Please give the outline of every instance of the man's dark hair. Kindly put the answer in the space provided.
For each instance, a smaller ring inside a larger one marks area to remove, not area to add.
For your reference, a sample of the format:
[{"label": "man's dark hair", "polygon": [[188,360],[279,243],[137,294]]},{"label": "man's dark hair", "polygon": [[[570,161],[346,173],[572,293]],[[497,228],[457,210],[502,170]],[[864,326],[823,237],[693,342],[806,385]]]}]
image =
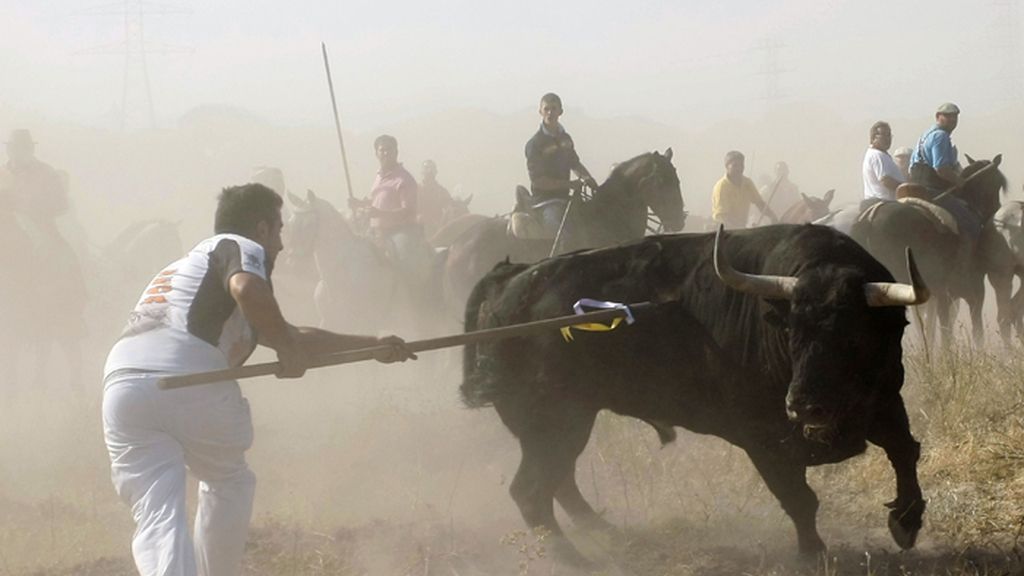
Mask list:
[{"label": "man's dark hair", "polygon": [[249,237],[255,233],[258,223],[264,221],[271,223],[275,221],[283,204],[282,198],[272,189],[264,185],[256,183],[250,183],[242,185],[224,188],[219,195],[214,227],[217,234],[226,233],[233,233]]},{"label": "man's dark hair", "polygon": [[873,141],[874,137],[879,134],[882,128],[889,128],[891,132],[891,128],[888,122],[882,121],[877,121],[871,126],[869,134],[869,142]]},{"label": "man's dark hair", "polygon": [[398,144],[396,138],[390,135],[384,134],[377,137],[374,141],[374,150],[385,144],[389,144],[393,147],[397,149]]},{"label": "man's dark hair", "polygon": [[743,160],[745,159],[744,155],[740,152],[735,150],[730,150],[732,151],[727,152],[725,156],[724,163],[728,164],[734,160]]},{"label": "man's dark hair", "polygon": [[562,100],[557,94],[549,92],[543,95],[541,99],[541,104],[547,103],[549,104],[556,105],[559,109],[563,109]]}]

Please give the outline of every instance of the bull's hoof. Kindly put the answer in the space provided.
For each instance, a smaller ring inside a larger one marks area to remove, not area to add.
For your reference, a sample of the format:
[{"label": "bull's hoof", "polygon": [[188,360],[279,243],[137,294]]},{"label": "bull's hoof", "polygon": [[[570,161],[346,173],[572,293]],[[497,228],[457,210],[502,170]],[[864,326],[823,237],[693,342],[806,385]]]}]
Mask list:
[{"label": "bull's hoof", "polygon": [[925,507],[925,502],[921,500],[916,500],[907,507],[893,507],[888,516],[888,526],[893,539],[901,549],[909,549],[914,547],[917,536],[923,524],[922,519]]},{"label": "bull's hoof", "polygon": [[817,533],[813,533],[808,536],[803,537],[799,537],[798,546],[799,554],[801,557],[809,560],[816,559],[819,555],[827,550],[827,546]]},{"label": "bull's hoof", "polygon": [[598,568],[596,564],[582,555],[576,547],[566,537],[552,537],[548,543],[548,549],[551,553],[553,559],[562,564],[570,566],[580,570],[587,571]]}]

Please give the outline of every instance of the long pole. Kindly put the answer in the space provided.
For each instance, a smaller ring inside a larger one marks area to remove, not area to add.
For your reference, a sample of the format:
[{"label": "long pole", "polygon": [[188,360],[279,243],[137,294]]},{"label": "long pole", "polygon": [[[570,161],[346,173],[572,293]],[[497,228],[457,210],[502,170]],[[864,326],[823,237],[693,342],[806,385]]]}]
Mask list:
[{"label": "long pole", "polygon": [[329,88],[334,119],[343,165],[348,194],[348,199],[353,199],[354,195],[350,177],[349,169],[345,147],[342,132],[339,113],[337,108],[336,99],[326,46],[323,41],[321,44],[323,60],[325,68],[327,81]]},{"label": "long pole", "polygon": [[[530,335],[543,331],[581,324],[607,322],[615,319],[628,317],[630,314],[656,306],[650,303],[629,304],[628,309],[616,308],[558,317],[501,327],[410,342],[406,343],[406,348],[415,353],[493,340]],[[158,386],[164,390],[275,374],[281,369],[278,361],[226,369],[162,378]],[[374,359],[377,353],[389,350],[389,346],[374,347],[326,354],[313,359],[307,368],[315,368],[345,364]]]}]

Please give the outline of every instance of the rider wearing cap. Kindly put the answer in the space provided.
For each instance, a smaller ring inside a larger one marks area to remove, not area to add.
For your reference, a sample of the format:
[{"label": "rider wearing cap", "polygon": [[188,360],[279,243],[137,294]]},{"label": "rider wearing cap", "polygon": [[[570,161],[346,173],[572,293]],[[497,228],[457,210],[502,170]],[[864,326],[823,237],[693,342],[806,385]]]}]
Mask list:
[{"label": "rider wearing cap", "polygon": [[937,110],[935,116],[936,123],[921,137],[912,155],[910,165],[910,181],[934,191],[942,190],[961,183],[961,167],[958,161],[958,152],[951,140],[951,134],[957,127],[960,110],[954,103],[944,103]]}]

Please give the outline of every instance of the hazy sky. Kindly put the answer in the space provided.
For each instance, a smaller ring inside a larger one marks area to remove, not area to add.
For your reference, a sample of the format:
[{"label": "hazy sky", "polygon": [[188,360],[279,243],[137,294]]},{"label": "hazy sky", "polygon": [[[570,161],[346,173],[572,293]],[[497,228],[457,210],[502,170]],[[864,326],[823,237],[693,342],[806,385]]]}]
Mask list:
[{"label": "hazy sky", "polygon": [[[676,126],[705,125],[720,119],[760,113],[765,108],[766,69],[773,65],[763,43],[777,41],[778,92],[789,101],[822,103],[855,117],[929,116],[938,102],[952,99],[968,112],[999,107],[1009,99],[1000,70],[1022,55],[1010,43],[1021,26],[993,1],[778,0],[688,1],[521,0],[506,2],[392,0],[387,2],[358,0],[283,3],[278,0],[221,0],[166,4],[186,8],[189,13],[148,17],[145,32],[151,42],[189,48],[191,53],[150,55],[148,61],[158,123],[169,126],[185,111],[202,104],[228,104],[251,110],[276,122],[325,124],[331,121],[318,46],[323,39],[329,46],[345,124],[360,131],[414,116],[467,106],[502,113],[533,107],[540,93],[551,90],[561,93],[569,109],[600,117],[637,115]],[[81,53],[95,46],[117,44],[124,36],[121,18],[86,14],[104,2],[57,0],[0,0],[0,79],[0,106],[93,124],[107,123],[121,102],[124,57]]]}]

